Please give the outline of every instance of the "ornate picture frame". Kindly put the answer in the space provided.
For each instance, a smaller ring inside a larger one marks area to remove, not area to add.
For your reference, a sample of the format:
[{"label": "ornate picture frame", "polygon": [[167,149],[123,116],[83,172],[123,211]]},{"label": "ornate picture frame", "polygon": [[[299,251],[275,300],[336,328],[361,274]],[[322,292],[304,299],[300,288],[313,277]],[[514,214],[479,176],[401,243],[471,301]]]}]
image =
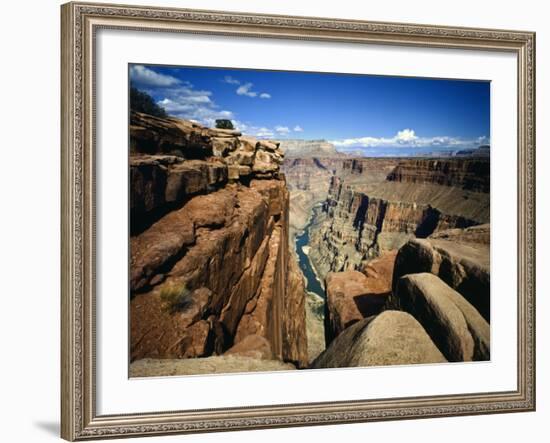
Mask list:
[{"label": "ornate picture frame", "polygon": [[[255,14],[98,4],[74,2],[62,5],[62,57],[61,61],[62,83],[62,159],[61,196],[62,270],[61,337],[62,361],[61,381],[62,437],[71,441],[89,439],[298,426],[528,411],[535,410],[535,34],[531,32],[372,22],[336,19],[263,15]],[[136,413],[130,411],[117,415],[98,415],[96,411],[96,249],[96,245],[95,88],[95,35],[100,28],[126,31],[163,32],[313,41],[337,43],[378,44],[427,48],[464,49],[513,53],[517,56],[518,171],[517,296],[517,389],[503,392],[485,392],[448,395],[241,407]]]}]

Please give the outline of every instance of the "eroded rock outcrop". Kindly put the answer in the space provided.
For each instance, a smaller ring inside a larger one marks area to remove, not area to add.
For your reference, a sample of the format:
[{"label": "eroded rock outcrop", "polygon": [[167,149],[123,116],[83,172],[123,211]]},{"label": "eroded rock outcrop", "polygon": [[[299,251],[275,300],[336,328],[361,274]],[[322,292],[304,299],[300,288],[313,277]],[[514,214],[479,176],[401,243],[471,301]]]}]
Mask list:
[{"label": "eroded rock outcrop", "polygon": [[489,325],[482,317],[477,310],[458,293],[447,285],[438,277],[430,273],[408,274],[398,280],[393,296],[397,302],[399,308],[411,314],[421,323],[438,347],[449,361],[459,361],[488,360],[490,356],[490,330]]},{"label": "eroded rock outcrop", "polygon": [[272,359],[291,362],[293,367],[307,365],[304,283],[296,279],[296,265],[288,247],[288,225],[289,197],[284,177],[278,171],[284,155],[278,143],[243,136],[236,131],[213,129],[174,118],[162,119],[132,112],[131,142],[133,154],[130,159],[132,236],[130,242],[131,266],[130,286],[131,290],[131,360],[185,358],[226,354],[232,358]]},{"label": "eroded rock outcrop", "polygon": [[480,243],[460,243],[453,241],[434,239],[413,239],[401,248],[397,254],[393,277],[393,283],[394,293],[398,281],[403,275],[428,272],[438,276],[448,285],[462,295],[469,303],[475,307],[486,320],[490,322],[490,253],[488,244]]},{"label": "eroded rock outcrop", "polygon": [[398,311],[386,311],[379,315],[362,319],[343,331],[314,362],[312,368],[326,368],[357,367],[406,364],[442,363],[447,361],[421,325],[414,317],[407,313]]},{"label": "eroded rock outcrop", "polygon": [[325,338],[327,345],[345,329],[358,321],[370,316],[380,314],[391,292],[391,281],[396,251],[392,251],[375,260],[368,262],[362,272],[356,271],[348,271],[328,274],[325,281],[326,293],[325,316]]}]

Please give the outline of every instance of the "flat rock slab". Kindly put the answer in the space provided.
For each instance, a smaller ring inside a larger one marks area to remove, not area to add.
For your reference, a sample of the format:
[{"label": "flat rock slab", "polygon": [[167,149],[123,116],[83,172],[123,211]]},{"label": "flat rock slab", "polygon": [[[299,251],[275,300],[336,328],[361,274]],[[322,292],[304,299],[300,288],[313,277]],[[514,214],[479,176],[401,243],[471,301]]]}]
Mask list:
[{"label": "flat rock slab", "polygon": [[241,373],[265,371],[287,371],[297,369],[290,363],[286,363],[276,360],[268,360],[236,355],[213,356],[204,358],[184,359],[156,359],[146,358],[134,361],[130,365],[130,377],[172,376],[185,375],[214,374],[235,373]]}]

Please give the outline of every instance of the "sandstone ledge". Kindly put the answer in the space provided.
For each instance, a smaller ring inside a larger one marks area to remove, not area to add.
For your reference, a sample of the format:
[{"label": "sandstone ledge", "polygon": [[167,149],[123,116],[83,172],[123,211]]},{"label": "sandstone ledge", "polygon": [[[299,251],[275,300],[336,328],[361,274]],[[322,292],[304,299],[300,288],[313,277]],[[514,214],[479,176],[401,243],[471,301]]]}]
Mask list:
[{"label": "sandstone ledge", "polygon": [[278,360],[268,360],[234,355],[214,356],[204,358],[186,359],[154,359],[146,358],[132,362],[130,365],[130,378],[141,377],[153,377],[220,374],[256,372],[267,371],[287,371],[296,369],[292,364],[283,362]]}]

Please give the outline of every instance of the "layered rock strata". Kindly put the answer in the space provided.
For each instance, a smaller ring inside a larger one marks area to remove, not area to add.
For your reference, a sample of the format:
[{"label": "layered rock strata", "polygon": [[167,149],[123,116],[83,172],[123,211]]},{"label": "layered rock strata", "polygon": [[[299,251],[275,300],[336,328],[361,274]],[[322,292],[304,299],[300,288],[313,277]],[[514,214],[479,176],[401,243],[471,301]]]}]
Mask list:
[{"label": "layered rock strata", "polygon": [[331,157],[331,158],[343,156],[344,155],[338,153],[333,145],[325,140],[284,139],[279,141],[285,150],[288,158],[310,158]]},{"label": "layered rock strata", "polygon": [[[399,161],[387,175],[381,178],[379,170],[388,170],[392,162],[377,163],[368,159],[353,159],[344,161],[341,174],[332,176],[326,200],[310,234],[311,260],[319,275],[359,268],[367,261],[386,251],[397,249],[413,238],[424,238],[444,230],[465,228],[489,222],[489,202],[487,169],[489,160],[456,159],[447,161],[417,160]],[[472,232],[467,234],[475,241],[473,236],[483,236],[482,231]],[[418,168],[418,176],[414,177],[414,168]],[[438,176],[447,173],[444,180]]]},{"label": "layered rock strata", "polygon": [[131,301],[130,312],[131,360],[150,359],[176,359],[227,354],[228,358],[245,358],[279,360],[300,367],[308,364],[303,281],[288,247],[289,196],[284,177],[279,170],[284,154],[277,143],[245,137],[235,131],[215,130],[177,119],[160,119],[142,114],[132,113],[130,170],[132,235],[130,241],[131,268],[130,277]]},{"label": "layered rock strata", "polygon": [[410,183],[429,183],[448,186],[453,186],[474,191],[488,193],[490,189],[490,163],[489,158],[477,158],[473,159],[423,159],[415,160],[411,159],[401,162],[395,168],[388,176],[388,181],[394,181]]}]

